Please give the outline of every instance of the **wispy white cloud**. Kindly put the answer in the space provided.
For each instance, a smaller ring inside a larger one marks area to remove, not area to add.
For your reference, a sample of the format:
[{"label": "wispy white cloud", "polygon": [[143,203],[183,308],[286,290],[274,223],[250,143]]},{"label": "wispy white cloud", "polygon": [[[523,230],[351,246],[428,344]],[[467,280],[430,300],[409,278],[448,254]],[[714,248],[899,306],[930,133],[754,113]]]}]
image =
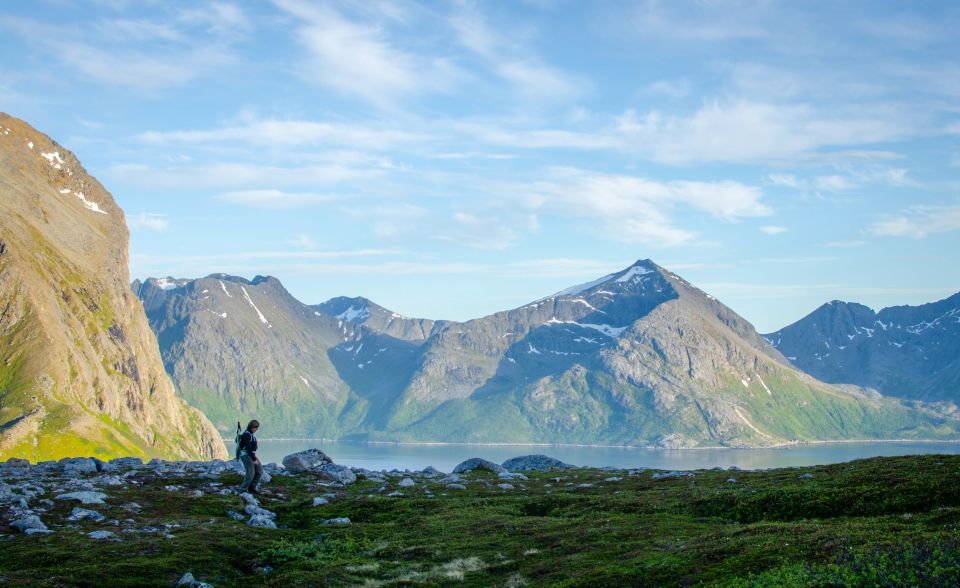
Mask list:
[{"label": "wispy white cloud", "polygon": [[822,246],[826,248],[857,248],[866,245],[866,241],[862,240],[842,240],[840,241],[832,241],[823,243]]},{"label": "wispy white cloud", "polygon": [[373,21],[355,22],[328,4],[307,2],[299,0],[273,0],[275,5],[300,21],[296,36],[306,53],[301,64],[302,75],[306,81],[323,85],[341,93],[380,107],[392,107],[397,101],[413,95],[447,89],[461,74],[450,60],[430,56],[424,57],[403,48],[391,40],[388,28]]},{"label": "wispy white cloud", "polygon": [[333,163],[287,167],[228,162],[219,163],[213,162],[162,167],[139,164],[119,164],[108,169],[108,174],[115,182],[150,190],[181,190],[206,189],[230,191],[302,189],[308,186],[329,185],[351,180],[370,179],[382,176],[385,170],[378,167],[360,167]]},{"label": "wispy white cloud", "polygon": [[462,45],[481,58],[493,74],[506,81],[523,97],[554,101],[571,99],[582,94],[589,85],[587,81],[544,63],[534,52],[520,41],[520,36],[491,28],[477,5],[471,2],[461,2],[448,22],[456,32]]},{"label": "wispy white cloud", "polygon": [[166,231],[169,227],[169,222],[166,214],[150,213],[141,213],[134,217],[128,217],[127,221],[129,228],[133,230],[142,229],[158,232]]},{"label": "wispy white cloud", "polygon": [[941,206],[919,205],[911,207],[899,215],[890,216],[873,224],[868,230],[871,234],[879,236],[902,237],[910,237],[916,239],[922,239],[934,234],[949,232],[960,230],[960,205],[947,205]]},{"label": "wispy white cloud", "polygon": [[769,225],[767,226],[763,226],[760,230],[764,233],[768,235],[776,235],[784,233],[788,231],[787,227]]},{"label": "wispy white cloud", "polygon": [[340,195],[313,193],[294,193],[277,190],[246,190],[227,192],[219,195],[218,199],[227,203],[270,209],[283,209],[298,208],[320,204],[328,204],[342,199]]},{"label": "wispy white cloud", "polygon": [[518,190],[526,193],[532,208],[565,215],[571,218],[592,218],[603,222],[603,235],[611,239],[652,245],[671,246],[689,241],[695,237],[693,232],[677,227],[671,217],[675,208],[685,208],[705,213],[725,221],[732,221],[746,217],[769,216],[773,210],[762,201],[762,193],[758,188],[731,181],[709,182],[680,181],[662,182],[631,176],[605,174],[570,168],[551,168],[547,174],[551,179],[538,181]]},{"label": "wispy white cloud", "polygon": [[402,144],[426,140],[426,135],[387,126],[333,123],[305,120],[283,120],[261,119],[240,124],[202,130],[149,131],[136,135],[138,140],[152,144],[212,144],[241,142],[252,145],[275,146],[299,146],[334,145],[355,147],[373,150],[390,149]]}]

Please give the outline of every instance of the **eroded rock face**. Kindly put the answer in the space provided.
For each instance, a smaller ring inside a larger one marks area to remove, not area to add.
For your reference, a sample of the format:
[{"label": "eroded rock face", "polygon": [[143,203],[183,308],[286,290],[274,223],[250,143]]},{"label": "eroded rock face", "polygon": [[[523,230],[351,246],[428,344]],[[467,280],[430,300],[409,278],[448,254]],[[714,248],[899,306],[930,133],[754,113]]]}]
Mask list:
[{"label": "eroded rock face", "polygon": [[510,472],[531,471],[544,471],[552,469],[567,469],[575,467],[561,461],[542,454],[520,456],[506,460],[501,466]]},{"label": "eroded rock face", "polygon": [[0,113],[0,239],[3,243],[0,260],[0,316],[0,380],[5,381],[0,412],[0,454],[37,460],[84,454],[107,458],[124,455],[206,458],[227,456],[222,440],[205,416],[185,404],[177,395],[161,363],[157,342],[147,323],[141,304],[128,288],[128,232],[122,211],[104,187],[88,173],[71,152],[20,120]]}]

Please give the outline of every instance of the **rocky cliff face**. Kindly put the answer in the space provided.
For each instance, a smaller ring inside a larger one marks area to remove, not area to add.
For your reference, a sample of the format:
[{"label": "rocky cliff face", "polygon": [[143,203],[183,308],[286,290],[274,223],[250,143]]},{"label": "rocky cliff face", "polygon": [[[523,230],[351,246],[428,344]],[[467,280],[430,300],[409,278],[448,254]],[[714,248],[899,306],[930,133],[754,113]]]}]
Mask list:
[{"label": "rocky cliff face", "polygon": [[166,366],[186,396],[210,413],[219,427],[228,431],[240,416],[270,415],[271,435],[421,441],[651,444],[672,447],[707,445],[769,445],[802,440],[892,437],[943,437],[955,434],[957,421],[932,409],[912,407],[858,390],[833,388],[797,370],[746,321],[713,298],[647,259],[626,269],[518,308],[467,322],[410,320],[361,298],[338,298],[310,308],[292,298],[275,279],[214,276],[195,281],[166,279],[134,283],[159,338]]},{"label": "rocky cliff face", "polygon": [[861,304],[836,301],[825,304],[799,321],[765,337],[772,343],[800,369],[826,382],[855,384],[876,389],[886,395],[915,399],[960,401],[960,293],[940,301],[917,306],[901,306],[886,308],[876,312]]},{"label": "rocky cliff face", "polygon": [[37,460],[80,455],[107,457],[126,455],[193,458],[223,457],[226,453],[222,440],[203,415],[179,399],[161,364],[155,338],[146,323],[141,304],[128,288],[128,233],[122,211],[96,179],[88,175],[72,153],[18,119],[0,113],[0,456]]}]

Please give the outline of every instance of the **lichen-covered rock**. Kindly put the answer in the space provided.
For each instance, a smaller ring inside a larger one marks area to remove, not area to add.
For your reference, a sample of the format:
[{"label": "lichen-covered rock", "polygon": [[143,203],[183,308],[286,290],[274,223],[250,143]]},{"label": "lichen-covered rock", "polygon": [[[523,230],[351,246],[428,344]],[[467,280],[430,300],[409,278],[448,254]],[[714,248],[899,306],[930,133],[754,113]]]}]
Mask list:
[{"label": "lichen-covered rock", "polygon": [[313,448],[285,456],[282,461],[284,467],[292,473],[301,473],[315,470],[324,465],[333,464],[333,460],[320,449]]},{"label": "lichen-covered rock", "polygon": [[272,529],[276,529],[277,527],[273,519],[269,517],[258,515],[252,515],[247,524],[252,527]]},{"label": "lichen-covered rock", "polygon": [[505,468],[495,463],[479,458],[470,458],[470,459],[463,461],[454,468],[453,473],[465,473],[476,470],[484,470],[498,473],[506,471]]},{"label": "lichen-covered rock", "polygon": [[506,460],[501,466],[510,472],[533,471],[545,471],[553,469],[567,469],[575,467],[554,458],[541,454],[520,456]]}]

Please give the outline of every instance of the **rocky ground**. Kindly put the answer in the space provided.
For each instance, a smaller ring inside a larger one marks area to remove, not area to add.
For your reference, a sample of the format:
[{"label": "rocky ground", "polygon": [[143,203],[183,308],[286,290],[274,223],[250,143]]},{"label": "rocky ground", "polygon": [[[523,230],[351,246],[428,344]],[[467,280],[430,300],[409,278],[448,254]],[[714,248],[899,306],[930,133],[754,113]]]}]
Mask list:
[{"label": "rocky ground", "polygon": [[960,515],[960,455],[881,458],[819,467],[757,471],[714,470],[683,472],[573,468],[544,456],[524,456],[497,465],[478,458],[461,463],[454,471],[371,471],[339,465],[317,449],[286,457],[283,465],[268,464],[260,495],[237,494],[238,462],[174,462],[125,458],[106,462],[82,457],[32,465],[16,458],[0,464],[0,584],[32,586],[388,586],[431,585],[483,586],[762,585],[957,585],[960,581],[960,547],[955,539]]}]

